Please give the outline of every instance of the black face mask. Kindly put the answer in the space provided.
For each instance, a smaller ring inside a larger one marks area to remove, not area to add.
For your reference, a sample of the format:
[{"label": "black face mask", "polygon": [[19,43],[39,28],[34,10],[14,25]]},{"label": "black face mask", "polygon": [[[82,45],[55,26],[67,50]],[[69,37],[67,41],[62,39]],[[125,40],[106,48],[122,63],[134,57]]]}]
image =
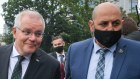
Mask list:
[{"label": "black face mask", "polygon": [[63,46],[57,46],[59,47],[55,47],[54,50],[59,53],[61,53],[63,50]]},{"label": "black face mask", "polygon": [[121,30],[117,31],[103,31],[95,29],[94,35],[97,41],[104,46],[108,48],[112,46],[116,43],[117,43],[121,36]]}]

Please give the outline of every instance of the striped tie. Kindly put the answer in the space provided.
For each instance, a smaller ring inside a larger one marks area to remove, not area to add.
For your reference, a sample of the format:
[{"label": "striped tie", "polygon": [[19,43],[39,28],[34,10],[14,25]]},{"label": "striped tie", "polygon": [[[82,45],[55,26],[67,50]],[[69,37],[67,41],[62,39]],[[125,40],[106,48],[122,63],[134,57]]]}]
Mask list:
[{"label": "striped tie", "polygon": [[18,60],[14,68],[11,79],[21,79],[22,73],[22,69],[21,62],[23,61],[24,57],[22,56],[18,56]]},{"label": "striped tie", "polygon": [[59,55],[60,57],[60,63],[64,63],[64,59],[63,61],[64,55]]},{"label": "striped tie", "polygon": [[104,75],[105,61],[105,55],[108,49],[100,49],[96,52],[99,53],[100,53],[100,55],[97,66],[96,70],[95,79],[104,79]]}]

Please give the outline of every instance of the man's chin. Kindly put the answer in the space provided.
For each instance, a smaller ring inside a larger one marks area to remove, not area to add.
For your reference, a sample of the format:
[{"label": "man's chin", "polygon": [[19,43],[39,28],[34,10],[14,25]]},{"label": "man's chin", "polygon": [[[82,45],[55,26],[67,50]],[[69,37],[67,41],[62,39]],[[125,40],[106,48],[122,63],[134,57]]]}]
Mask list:
[{"label": "man's chin", "polygon": [[34,46],[27,46],[25,47],[24,48],[24,52],[27,54],[32,54],[33,53],[38,49]]},{"label": "man's chin", "polygon": [[37,50],[35,49],[27,49],[25,50],[26,54],[31,54],[35,52]]}]

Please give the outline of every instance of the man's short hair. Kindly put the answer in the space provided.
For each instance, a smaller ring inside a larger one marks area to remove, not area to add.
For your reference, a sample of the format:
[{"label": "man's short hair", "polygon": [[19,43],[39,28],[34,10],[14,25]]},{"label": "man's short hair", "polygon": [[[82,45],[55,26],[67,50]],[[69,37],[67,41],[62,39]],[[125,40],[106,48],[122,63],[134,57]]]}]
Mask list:
[{"label": "man's short hair", "polygon": [[52,37],[52,41],[59,39],[62,39],[63,40],[62,36],[58,35],[60,36],[54,36]]}]

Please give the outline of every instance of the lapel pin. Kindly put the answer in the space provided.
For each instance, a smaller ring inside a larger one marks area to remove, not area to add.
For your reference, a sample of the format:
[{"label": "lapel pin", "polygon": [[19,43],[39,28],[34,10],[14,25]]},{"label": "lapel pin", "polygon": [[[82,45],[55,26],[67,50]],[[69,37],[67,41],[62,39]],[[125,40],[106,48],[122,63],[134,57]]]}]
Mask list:
[{"label": "lapel pin", "polygon": [[123,53],[123,50],[121,49],[120,48],[118,52],[120,53]]},{"label": "lapel pin", "polygon": [[38,62],[41,60],[37,59],[35,60]]}]

